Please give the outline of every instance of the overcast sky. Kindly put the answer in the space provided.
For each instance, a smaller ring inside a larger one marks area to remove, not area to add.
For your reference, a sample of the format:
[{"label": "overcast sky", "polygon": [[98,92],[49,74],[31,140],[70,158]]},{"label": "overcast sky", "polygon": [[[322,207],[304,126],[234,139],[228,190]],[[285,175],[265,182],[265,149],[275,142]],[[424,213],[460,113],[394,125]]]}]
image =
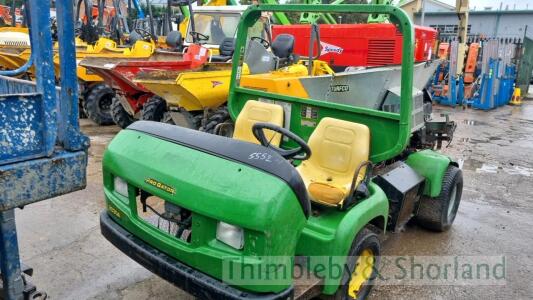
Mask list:
[{"label": "overcast sky", "polygon": [[[505,9],[506,5],[509,5],[509,9],[513,9],[514,5],[516,5],[516,9],[526,9],[526,7],[529,9],[533,9],[533,0],[504,0],[506,1],[500,0],[470,0],[470,9],[476,7],[476,10],[482,10],[486,6],[491,6],[495,9],[500,7],[500,3],[503,3],[503,9]],[[451,5],[455,6],[455,0],[439,0]]]}]

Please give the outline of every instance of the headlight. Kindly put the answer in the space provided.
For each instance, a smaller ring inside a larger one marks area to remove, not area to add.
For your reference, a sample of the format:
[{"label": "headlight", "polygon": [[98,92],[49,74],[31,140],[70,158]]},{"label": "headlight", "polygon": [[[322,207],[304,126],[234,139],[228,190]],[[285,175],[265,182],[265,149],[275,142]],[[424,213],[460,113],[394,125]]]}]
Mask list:
[{"label": "headlight", "polygon": [[216,238],[220,241],[234,248],[239,250],[243,248],[244,244],[244,238],[243,229],[239,227],[222,222],[218,222],[217,227]]},{"label": "headlight", "polygon": [[117,176],[115,176],[114,179],[114,191],[125,197],[128,197],[128,185],[126,181],[121,178]]}]

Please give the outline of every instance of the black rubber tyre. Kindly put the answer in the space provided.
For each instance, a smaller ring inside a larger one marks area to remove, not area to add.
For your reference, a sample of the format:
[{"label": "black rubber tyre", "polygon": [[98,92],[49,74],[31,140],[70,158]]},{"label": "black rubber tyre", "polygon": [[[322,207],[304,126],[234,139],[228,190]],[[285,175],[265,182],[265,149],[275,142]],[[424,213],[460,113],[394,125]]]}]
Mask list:
[{"label": "black rubber tyre", "polygon": [[84,109],[90,119],[99,125],[109,125],[114,124],[111,114],[111,105],[116,93],[110,87],[103,83],[99,83],[91,87],[86,96],[84,103]]},{"label": "black rubber tyre", "polygon": [[79,118],[82,119],[87,119],[88,117],[85,110],[84,105],[84,100],[80,98],[79,101],[78,107],[79,111]]},{"label": "black rubber tyre", "polygon": [[[348,255],[347,264],[344,269],[344,273],[339,288],[332,299],[339,300],[354,299],[359,300],[366,299],[370,293],[378,273],[380,261],[381,247],[378,236],[368,228],[363,228],[355,238]],[[356,267],[356,263],[359,257],[364,250],[369,250],[373,253],[374,261],[372,271],[368,280],[362,285],[360,290],[357,293],[355,298],[351,297],[349,291],[349,284]]]},{"label": "black rubber tyre", "polygon": [[127,112],[124,108],[120,101],[117,97],[114,97],[112,101],[111,108],[111,112],[112,118],[115,123],[115,124],[124,129],[125,128],[137,120]]},{"label": "black rubber tyre", "polygon": [[441,192],[436,198],[428,197],[422,197],[417,215],[416,216],[416,220],[419,225],[427,229],[439,232],[447,231],[452,225],[456,216],[462,195],[463,181],[462,170],[455,166],[450,165],[447,170],[443,178]]},{"label": "black rubber tyre", "polygon": [[204,125],[200,127],[200,129],[198,130],[209,133],[214,133],[216,126],[229,120],[230,116],[226,106],[223,106],[218,108],[210,114],[209,115],[206,120]]},{"label": "black rubber tyre", "polygon": [[88,117],[88,116],[85,109],[85,100],[87,97],[88,87],[84,85],[82,90],[80,92],[78,104],[79,106],[79,118],[82,119],[87,119]]},{"label": "black rubber tyre", "polygon": [[167,107],[166,103],[164,99],[158,96],[151,96],[148,100],[144,105],[141,111],[141,119],[151,121],[162,122],[164,116],[167,111]]}]

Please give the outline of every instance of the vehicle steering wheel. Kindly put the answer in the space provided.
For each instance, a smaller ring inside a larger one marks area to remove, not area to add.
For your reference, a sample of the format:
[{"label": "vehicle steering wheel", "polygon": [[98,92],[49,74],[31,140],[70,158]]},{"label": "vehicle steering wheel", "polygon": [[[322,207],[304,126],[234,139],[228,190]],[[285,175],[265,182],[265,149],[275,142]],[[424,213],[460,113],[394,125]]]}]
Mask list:
[{"label": "vehicle steering wheel", "polygon": [[199,41],[198,42],[202,41],[206,41],[209,40],[209,36],[203,34],[195,31],[192,31],[188,33],[193,37],[194,42],[195,41]]},{"label": "vehicle steering wheel", "polygon": [[[311,150],[305,141],[298,136],[292,132],[282,127],[269,123],[255,123],[252,128],[252,132],[259,142],[260,141],[261,145],[271,149],[277,152],[286,159],[306,160],[310,158],[311,154]],[[283,149],[276,146],[272,145],[270,140],[268,140],[263,129],[267,129],[278,133],[282,135],[282,138],[286,137],[295,142],[300,146],[293,149]]]},{"label": "vehicle steering wheel", "polygon": [[157,38],[153,35],[149,31],[142,28],[135,28],[134,31],[139,34],[144,41],[151,42],[149,41],[157,42]]},{"label": "vehicle steering wheel", "polygon": [[256,36],[252,37],[251,36],[251,40],[255,40],[265,47],[267,50],[270,46],[270,41],[269,43],[266,39]]}]

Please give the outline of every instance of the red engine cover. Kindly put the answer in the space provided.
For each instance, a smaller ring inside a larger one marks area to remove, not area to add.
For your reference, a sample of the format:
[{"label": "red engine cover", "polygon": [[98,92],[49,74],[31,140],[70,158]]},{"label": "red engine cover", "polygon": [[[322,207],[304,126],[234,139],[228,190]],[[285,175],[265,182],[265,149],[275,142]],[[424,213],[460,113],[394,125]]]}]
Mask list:
[{"label": "red engine cover", "polygon": [[[402,48],[402,35],[394,24],[338,24],[332,25],[320,24],[320,37],[322,48],[320,59],[335,67],[358,66],[378,66],[396,64],[401,64]],[[293,35],[295,39],[294,53],[303,56],[309,56],[309,40],[311,32],[311,25],[274,25],[272,29],[273,38],[284,33]],[[428,60],[432,55],[433,47],[437,37],[437,31],[429,27],[415,26],[415,61],[419,62]],[[313,49],[316,56],[317,47]]]}]

